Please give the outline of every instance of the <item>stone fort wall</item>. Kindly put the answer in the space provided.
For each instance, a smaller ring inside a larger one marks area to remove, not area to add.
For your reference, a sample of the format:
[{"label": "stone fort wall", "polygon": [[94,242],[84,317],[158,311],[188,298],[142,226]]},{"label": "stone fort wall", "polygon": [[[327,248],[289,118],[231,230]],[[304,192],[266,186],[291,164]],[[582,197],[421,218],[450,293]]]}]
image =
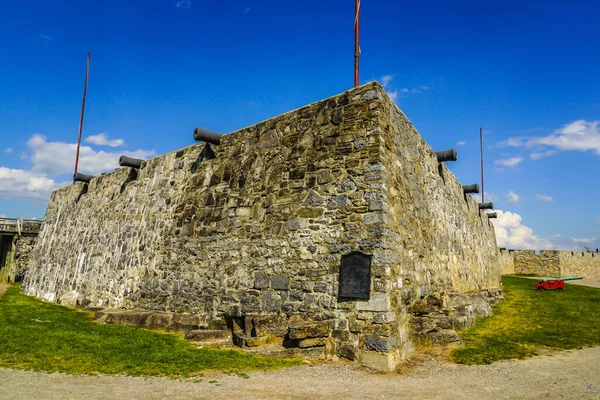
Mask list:
[{"label": "stone fort wall", "polygon": [[502,274],[521,274],[534,275],[544,277],[556,277],[579,276],[592,279],[600,279],[600,254],[597,252],[586,252],[555,250],[543,250],[537,253],[533,250],[513,250],[501,249],[499,258],[501,267]]},{"label": "stone fort wall", "polygon": [[[410,354],[412,343],[411,318],[433,312],[442,315],[452,294],[490,292],[499,287],[499,266],[494,231],[490,221],[447,168],[438,162],[434,153],[378,83],[371,83],[222,137],[220,146],[210,146],[216,157],[209,157],[208,145],[201,143],[146,161],[139,172],[126,167],[93,179],[89,185],[77,184],[53,192],[39,239],[32,255],[23,291],[43,299],[67,305],[170,311],[198,315],[203,325],[224,318],[259,320],[257,316],[271,316],[281,324],[271,332],[298,341],[299,346],[325,345],[329,353],[360,361],[375,368],[390,369]],[[354,250],[373,255],[369,300],[338,299],[340,257]],[[246,325],[244,334],[253,335],[261,329]],[[297,330],[298,324],[309,328]]]}]

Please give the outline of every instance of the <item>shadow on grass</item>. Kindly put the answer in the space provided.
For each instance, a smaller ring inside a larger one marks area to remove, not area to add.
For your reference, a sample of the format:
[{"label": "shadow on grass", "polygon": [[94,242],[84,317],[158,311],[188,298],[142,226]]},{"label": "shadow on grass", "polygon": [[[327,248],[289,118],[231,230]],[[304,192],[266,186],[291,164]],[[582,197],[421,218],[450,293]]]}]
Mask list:
[{"label": "shadow on grass", "polygon": [[273,369],[301,364],[298,360],[248,355],[238,351],[197,349],[176,335],[122,326],[106,325],[91,322],[91,313],[43,302],[21,294],[18,287],[12,286],[0,299],[0,367],[28,370],[77,374],[114,374],[181,377],[194,376],[205,370],[214,370],[239,373],[254,369]]},{"label": "shadow on grass", "polygon": [[549,291],[535,291],[535,280],[505,275],[502,280],[505,300],[496,306],[491,317],[478,319],[472,328],[459,333],[464,341],[465,346],[451,352],[450,358],[456,362],[467,364],[488,364],[495,361],[516,358],[524,358],[538,354],[543,349],[573,349],[600,345],[600,289],[572,285],[568,285],[563,292]]}]

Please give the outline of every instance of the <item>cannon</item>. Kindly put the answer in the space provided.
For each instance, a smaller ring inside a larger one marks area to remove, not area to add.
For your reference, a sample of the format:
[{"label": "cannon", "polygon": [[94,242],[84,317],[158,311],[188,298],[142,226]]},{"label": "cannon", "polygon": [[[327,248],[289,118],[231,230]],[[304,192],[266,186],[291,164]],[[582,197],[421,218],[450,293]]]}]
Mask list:
[{"label": "cannon", "polygon": [[497,214],[496,212],[493,212],[485,214],[489,217],[487,218],[493,219],[497,218]]},{"label": "cannon", "polygon": [[119,165],[123,167],[130,167],[138,169],[142,167],[141,166],[144,160],[130,157],[129,157],[125,155],[121,155],[119,159]]},{"label": "cannon", "polygon": [[95,176],[88,175],[77,172],[77,173],[74,174],[73,178],[74,182],[80,182],[89,183]]},{"label": "cannon", "polygon": [[580,276],[575,277],[555,278],[542,278],[536,285],[536,290],[543,291],[547,290],[551,290],[562,291],[564,288],[564,281],[579,280],[584,279]]},{"label": "cannon", "polygon": [[472,184],[470,185],[463,185],[463,189],[464,193],[479,193],[479,185],[477,184]]},{"label": "cannon", "polygon": [[480,210],[490,209],[494,209],[493,202],[489,202],[487,203],[479,203],[478,206]]},{"label": "cannon", "polygon": [[455,161],[457,160],[457,150],[453,148],[453,149],[446,150],[440,151],[436,151],[435,153],[437,157],[438,162]]},{"label": "cannon", "polygon": [[207,130],[201,127],[196,127],[194,131],[193,136],[196,141],[203,141],[215,145],[220,145],[221,138],[222,134],[213,131]]}]

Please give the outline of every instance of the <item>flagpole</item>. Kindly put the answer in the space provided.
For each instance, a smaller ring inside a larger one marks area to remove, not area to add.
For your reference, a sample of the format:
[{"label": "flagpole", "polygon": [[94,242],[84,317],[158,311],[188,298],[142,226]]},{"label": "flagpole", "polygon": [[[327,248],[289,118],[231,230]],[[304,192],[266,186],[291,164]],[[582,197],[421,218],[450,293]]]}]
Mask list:
[{"label": "flagpole", "polygon": [[360,45],[359,38],[360,40],[360,0],[355,0],[355,22],[354,26],[355,34],[355,49],[354,60],[355,58],[354,65],[354,85],[355,87],[359,86],[359,81]]},{"label": "flagpole", "polygon": [[[80,117],[80,121],[78,139],[77,145],[75,165],[74,176],[78,173],[78,165],[80,149],[80,144],[81,140],[83,123],[85,106],[86,98],[87,88],[89,73],[90,59],[91,53],[88,53],[86,67],[86,72],[84,86],[84,90],[82,104],[82,108]],[[75,183],[75,180],[72,181]]]},{"label": "flagpole", "polygon": [[482,128],[480,128],[480,146],[481,166],[481,173],[482,191],[481,195],[482,201],[483,204],[484,202],[484,197],[485,193],[484,188],[484,166],[483,149],[483,145]]}]

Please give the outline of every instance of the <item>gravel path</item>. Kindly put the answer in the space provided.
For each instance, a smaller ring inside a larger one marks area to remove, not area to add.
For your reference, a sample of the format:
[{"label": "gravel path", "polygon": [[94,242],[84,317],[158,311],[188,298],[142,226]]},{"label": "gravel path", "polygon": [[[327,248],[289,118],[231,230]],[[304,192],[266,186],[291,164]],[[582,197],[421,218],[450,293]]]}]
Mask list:
[{"label": "gravel path", "polygon": [[542,356],[525,360],[506,361],[487,366],[466,366],[431,360],[423,361],[404,374],[373,374],[354,365],[309,365],[271,372],[253,372],[246,379],[235,375],[207,374],[199,382],[177,381],[161,378],[141,378],[106,376],[72,376],[60,374],[48,374],[0,369],[0,392],[3,400],[40,399],[48,400],[69,399],[101,400],[108,399],[167,399],[171,400],[186,399],[377,399],[528,399],[539,398],[600,399],[600,347],[581,350],[560,352],[550,356]]}]

